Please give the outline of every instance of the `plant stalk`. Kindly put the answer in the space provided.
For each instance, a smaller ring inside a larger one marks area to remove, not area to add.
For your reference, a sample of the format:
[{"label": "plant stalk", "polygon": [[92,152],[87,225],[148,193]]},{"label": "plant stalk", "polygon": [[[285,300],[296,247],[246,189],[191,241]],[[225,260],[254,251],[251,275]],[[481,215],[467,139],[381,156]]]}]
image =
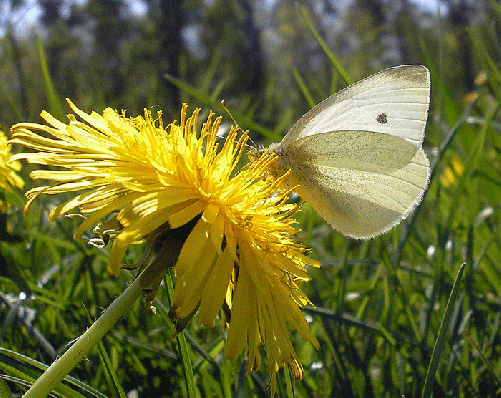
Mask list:
[{"label": "plant stalk", "polygon": [[140,286],[140,278],[136,278],[121,295],[116,298],[112,303],[84,334],[81,335],[75,343],[40,376],[29,390],[24,394],[23,398],[37,398],[46,397],[64,378],[88,353],[93,346],[108,332],[139,297],[142,293],[142,289]]}]

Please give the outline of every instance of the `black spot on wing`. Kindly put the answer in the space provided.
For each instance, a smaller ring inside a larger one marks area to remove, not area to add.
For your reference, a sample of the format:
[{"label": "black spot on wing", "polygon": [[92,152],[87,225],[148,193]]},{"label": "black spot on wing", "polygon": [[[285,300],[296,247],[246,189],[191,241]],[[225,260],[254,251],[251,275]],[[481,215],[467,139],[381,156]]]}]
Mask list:
[{"label": "black spot on wing", "polygon": [[387,124],[388,122],[387,118],[387,114],[385,113],[380,113],[376,118],[377,122],[381,124]]}]

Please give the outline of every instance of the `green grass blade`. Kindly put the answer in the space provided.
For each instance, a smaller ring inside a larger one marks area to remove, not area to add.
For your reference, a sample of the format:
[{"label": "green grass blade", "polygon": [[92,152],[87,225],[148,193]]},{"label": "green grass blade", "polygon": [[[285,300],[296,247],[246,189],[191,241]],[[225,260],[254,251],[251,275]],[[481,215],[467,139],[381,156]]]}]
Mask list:
[{"label": "green grass blade", "polygon": [[305,83],[296,67],[292,67],[292,71],[296,80],[297,83],[301,90],[301,91],[306,99],[308,104],[310,108],[315,107],[316,103],[313,99],[308,88]]},{"label": "green grass blade", "polygon": [[[176,336],[179,352],[185,375],[185,378],[188,396],[190,398],[196,398],[200,396],[197,389],[195,381],[188,345],[183,331]],[[174,289],[172,279],[169,272],[167,272],[165,278],[169,300],[171,303],[174,292]]]},{"label": "green grass blade", "polygon": [[496,12],[501,19],[501,7],[496,0],[490,0],[490,2]]},{"label": "green grass blade", "polygon": [[22,120],[23,118],[21,109],[17,106],[15,104],[12,98],[2,85],[0,85],[0,92],[2,95],[6,100],[9,106],[9,107],[17,120]]},{"label": "green grass blade", "polygon": [[5,398],[11,398],[13,397],[12,394],[9,389],[6,382],[2,379],[0,379],[0,397]]},{"label": "green grass blade", "polygon": [[118,391],[121,398],[128,398],[125,392],[121,386],[115,371],[114,372],[113,367],[111,361],[102,341],[98,342],[98,347],[101,360],[105,367],[109,375],[113,381],[113,383]]},{"label": "green grass blade", "polygon": [[48,99],[49,105],[49,111],[55,118],[60,120],[64,120],[64,114],[61,102],[57,94],[51,78],[41,39],[38,37],[37,41],[37,45],[39,53],[40,62],[42,70],[46,93]]},{"label": "green grass blade", "polygon": [[324,52],[336,70],[340,75],[346,84],[349,85],[353,83],[352,80],[331,51],[314,26],[311,20],[308,15],[305,6],[299,6],[299,10],[302,16],[308,27],[314,36]]},{"label": "green grass blade", "polygon": [[456,121],[461,113],[461,108],[454,99],[450,87],[444,79],[444,73],[436,65],[433,57],[425,43],[420,37],[418,40],[425,65],[426,65],[430,72],[431,82],[431,91],[432,107],[432,112],[439,115],[440,119],[451,125]]},{"label": "green grass blade", "polygon": [[[189,84],[181,80],[167,74],[163,76],[171,83],[196,99],[209,105],[214,110],[224,113],[226,112],[219,101],[215,100]],[[232,110],[231,112],[234,117],[242,127],[252,130],[273,141],[278,141],[282,138],[278,134],[254,122],[242,114]]]},{"label": "green grass blade", "polygon": [[286,397],[289,398],[294,398],[294,389],[293,384],[291,371],[286,367],[284,369],[286,393]]},{"label": "green grass blade", "polygon": [[431,395],[436,372],[437,370],[439,361],[444,344],[445,337],[459,292],[460,283],[464,272],[465,264],[462,264],[459,269],[458,273],[451,292],[439,330],[438,336],[436,340],[429,365],[427,371],[421,397],[424,398],[429,398]]},{"label": "green grass blade", "polygon": [[[47,366],[37,361],[12,351],[0,347],[0,373],[4,374],[3,378],[20,384],[18,385],[31,386],[47,368]],[[66,376],[62,382],[51,392],[55,396],[59,396],[69,398],[80,398],[85,397],[106,398],[106,396],[82,382],[70,376]]]}]

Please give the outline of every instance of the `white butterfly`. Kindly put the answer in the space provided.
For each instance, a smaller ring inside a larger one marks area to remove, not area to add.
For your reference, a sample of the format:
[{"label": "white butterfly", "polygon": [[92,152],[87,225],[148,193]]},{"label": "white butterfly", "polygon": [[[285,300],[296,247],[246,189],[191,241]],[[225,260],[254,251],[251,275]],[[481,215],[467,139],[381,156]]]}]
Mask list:
[{"label": "white butterfly", "polygon": [[367,239],[386,232],[408,216],[420,202],[428,184],[430,172],[429,162],[422,145],[430,98],[430,81],[428,68],[419,65],[411,66],[404,65],[384,70],[347,87],[317,105],[298,120],[279,144],[271,144],[268,150],[276,153],[278,158],[269,169],[272,175],[279,176],[291,170],[286,182],[304,199],[334,228],[345,235],[361,239]]}]

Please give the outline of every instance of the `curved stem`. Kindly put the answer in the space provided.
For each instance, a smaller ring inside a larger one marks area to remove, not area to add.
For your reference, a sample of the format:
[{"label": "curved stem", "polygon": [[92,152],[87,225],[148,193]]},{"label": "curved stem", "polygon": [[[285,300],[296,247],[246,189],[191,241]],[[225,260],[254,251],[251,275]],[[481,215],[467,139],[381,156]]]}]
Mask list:
[{"label": "curved stem", "polygon": [[140,296],[142,292],[140,284],[140,278],[136,278],[120,296],[115,299],[112,303],[84,334],[82,334],[74,344],[41,375],[33,385],[25,394],[22,398],[37,398],[46,397],[64,378],[88,353],[93,346],[109,331],[122,316]]}]

